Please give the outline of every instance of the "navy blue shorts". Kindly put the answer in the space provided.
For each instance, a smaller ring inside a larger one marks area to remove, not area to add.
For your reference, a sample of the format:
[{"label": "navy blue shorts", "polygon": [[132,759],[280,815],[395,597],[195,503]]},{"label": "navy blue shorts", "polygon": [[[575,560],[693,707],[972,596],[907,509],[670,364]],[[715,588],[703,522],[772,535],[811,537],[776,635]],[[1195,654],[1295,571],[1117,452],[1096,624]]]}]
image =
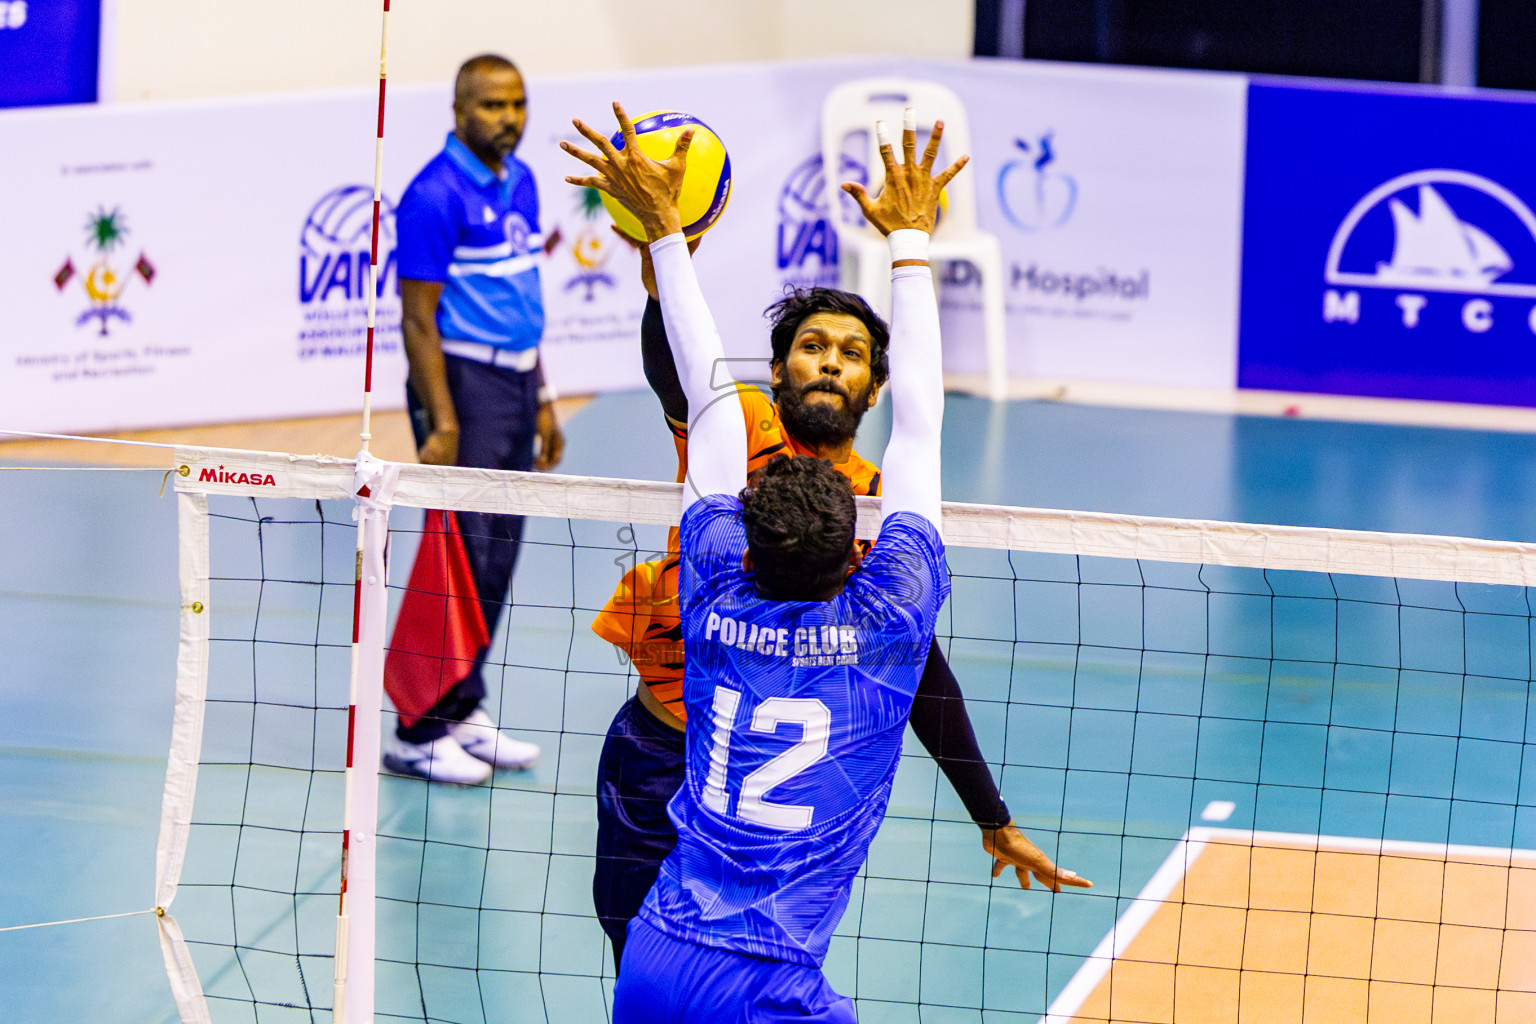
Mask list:
[{"label": "navy blue shorts", "polygon": [[[445,354],[445,373],[459,420],[460,432],[457,466],[524,471],[532,470],[538,411],[538,373],[488,365]],[[489,633],[494,636],[508,596],[523,530],[523,517],[459,511],[458,520]],[[397,728],[397,735],[411,743],[426,743],[446,735],[450,724],[463,721],[482,703],[488,691],[482,674],[487,651],[482,648],[469,672],[415,726]],[[407,382],[406,397],[415,442],[419,448],[431,431],[430,416],[414,390]]]},{"label": "navy blue shorts", "polygon": [[671,729],[632,698],[623,705],[610,726],[598,762],[597,797],[598,828],[593,893],[598,919],[613,945],[615,962],[621,962],[627,929],[657,877],[661,863],[677,844],[677,835],[666,806],[685,781],[684,733]]},{"label": "navy blue shorts", "polygon": [[852,1001],[836,993],[817,968],[697,945],[667,935],[638,917],[630,927],[624,967],[614,989],[613,1024],[776,1024],[780,1022],[821,1022],[825,1024],[857,1024]]}]

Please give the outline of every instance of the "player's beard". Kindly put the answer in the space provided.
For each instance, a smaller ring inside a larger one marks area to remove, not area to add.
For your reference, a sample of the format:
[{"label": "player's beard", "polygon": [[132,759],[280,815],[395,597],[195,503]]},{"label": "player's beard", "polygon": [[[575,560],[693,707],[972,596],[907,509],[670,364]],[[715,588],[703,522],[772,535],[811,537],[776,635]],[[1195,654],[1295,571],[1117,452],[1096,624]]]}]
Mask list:
[{"label": "player's beard", "polygon": [[[852,440],[864,414],[868,410],[872,383],[856,394],[850,396],[839,383],[827,378],[814,380],[798,390],[787,387],[781,389],[777,397],[777,406],[782,420],[789,434],[799,442],[810,447],[837,446]],[[826,391],[843,397],[844,401],[839,403],[820,401],[806,403],[805,397],[815,391]]]}]

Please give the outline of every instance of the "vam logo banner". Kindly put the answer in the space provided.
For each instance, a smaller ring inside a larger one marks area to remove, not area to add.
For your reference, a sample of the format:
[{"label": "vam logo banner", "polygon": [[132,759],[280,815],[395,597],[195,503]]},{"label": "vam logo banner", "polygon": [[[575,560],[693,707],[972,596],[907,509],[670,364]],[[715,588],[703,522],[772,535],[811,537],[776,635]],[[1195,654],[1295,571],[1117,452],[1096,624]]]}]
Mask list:
[{"label": "vam logo banner", "polygon": [[[829,204],[822,157],[816,153],[796,165],[781,187],[778,201],[776,235],[776,266],[783,284],[798,287],[839,287],[838,239]],[[868,182],[867,172],[862,163],[845,154],[840,157],[837,184],[845,181]],[[857,203],[845,193],[838,189],[838,216],[848,223],[862,223],[863,219]]]},{"label": "vam logo banner", "polygon": [[1529,141],[1536,137],[1536,103],[1407,94],[1380,94],[1253,86],[1250,101],[1239,381],[1245,387],[1497,404],[1536,405],[1536,174]]},{"label": "vam logo banner", "polygon": [[[302,321],[297,340],[300,359],[362,356],[366,350],[367,295],[372,249],[373,188],[355,184],[341,186],[326,193],[310,208],[300,231],[297,258],[297,294]],[[393,202],[385,195],[380,202],[378,267],[375,319],[375,353],[396,352],[400,346],[400,306]]]}]

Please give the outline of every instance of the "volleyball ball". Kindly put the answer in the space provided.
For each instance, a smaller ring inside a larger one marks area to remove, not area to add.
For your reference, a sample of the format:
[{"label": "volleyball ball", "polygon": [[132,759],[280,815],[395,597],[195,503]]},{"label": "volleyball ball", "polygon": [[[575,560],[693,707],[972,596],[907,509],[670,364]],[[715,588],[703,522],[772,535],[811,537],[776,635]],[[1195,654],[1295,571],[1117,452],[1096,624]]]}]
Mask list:
[{"label": "volleyball ball", "polygon": [[[688,154],[679,202],[684,235],[692,241],[714,225],[723,213],[728,202],[731,184],[730,158],[720,138],[704,123],[691,115],[676,111],[653,111],[635,119],[634,125],[637,142],[642,152],[655,160],[666,160],[674,153],[679,137],[690,128],[695,132]],[[638,219],[613,198],[603,192],[601,199],[620,231],[638,241],[644,241],[645,233]],[[611,136],[614,147],[622,150],[625,144],[622,131]]]}]

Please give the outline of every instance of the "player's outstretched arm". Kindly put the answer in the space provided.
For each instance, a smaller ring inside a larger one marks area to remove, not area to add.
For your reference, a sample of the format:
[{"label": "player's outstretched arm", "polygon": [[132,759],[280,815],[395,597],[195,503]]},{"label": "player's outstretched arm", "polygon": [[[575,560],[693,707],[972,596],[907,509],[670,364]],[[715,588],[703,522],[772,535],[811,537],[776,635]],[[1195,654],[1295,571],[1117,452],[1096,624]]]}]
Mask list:
[{"label": "player's outstretched arm", "polygon": [[680,380],[665,326],[664,316],[658,298],[649,298],[643,311],[640,330],[642,367],[647,382],[658,399],[666,418],[675,425],[686,426],[688,419],[688,401]]},{"label": "player's outstretched arm", "polygon": [[[678,201],[692,131],[683,133],[673,155],[666,161],[655,161],[640,151],[631,121],[617,102],[613,107],[624,137],[624,149],[617,149],[608,139],[579,120],[573,122],[579,132],[600,151],[595,155],[562,141],[561,147],[598,173],[592,176],[569,176],[566,180],[575,185],[594,187],[612,196],[634,214],[645,230],[669,342],[691,418],[689,426],[689,485],[684,492],[684,508],[703,495],[738,492],[745,483],[746,436],[732,377],[724,359],[723,346],[697,280],[681,228]],[[710,411],[721,399],[727,403],[724,410]]]},{"label": "player's outstretched arm", "polygon": [[937,174],[932,173],[944,125],[937,122],[921,162],[916,157],[915,117],[908,107],[902,131],[903,162],[898,164],[883,121],[876,126],[886,179],[878,196],[872,197],[856,182],[842,185],[859,204],[867,220],[889,238],[892,260],[892,313],[889,385],[894,420],[882,468],[882,510],[886,517],[898,511],[916,512],[937,526],[940,521],[940,440],[944,404],[938,311],[928,259],[928,240],[934,226],[941,191],[969,159],[965,156]]},{"label": "player's outstretched arm", "polygon": [[[658,296],[655,273],[648,246],[633,239],[615,225],[612,230],[616,236],[639,253],[641,268],[641,281],[649,297],[641,319],[640,340],[643,371],[648,383],[657,397],[668,420],[677,425],[686,427],[688,404],[679,379],[667,336]],[[695,252],[701,237],[689,241],[689,253]]]}]

